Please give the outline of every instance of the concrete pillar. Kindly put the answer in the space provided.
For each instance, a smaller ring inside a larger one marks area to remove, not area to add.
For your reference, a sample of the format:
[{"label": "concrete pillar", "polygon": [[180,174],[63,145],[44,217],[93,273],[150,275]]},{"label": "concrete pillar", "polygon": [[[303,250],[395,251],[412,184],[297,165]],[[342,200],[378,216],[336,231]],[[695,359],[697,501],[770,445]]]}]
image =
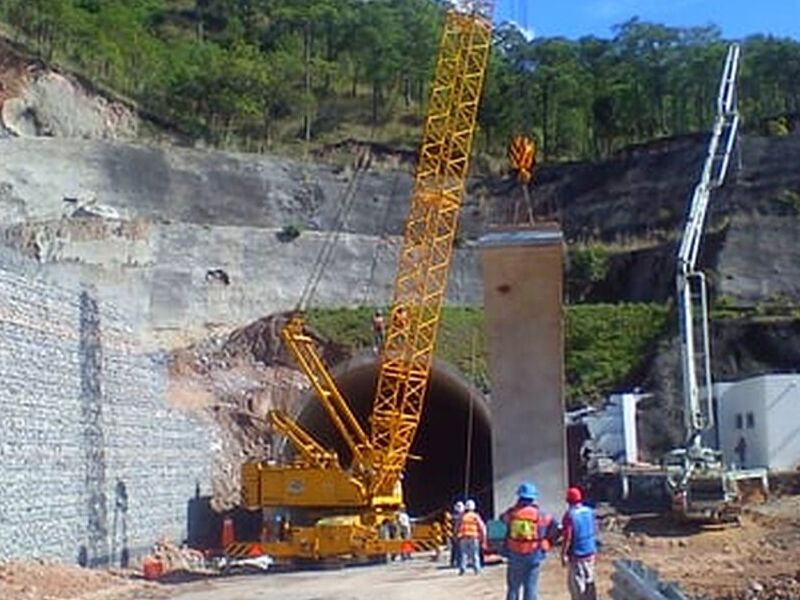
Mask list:
[{"label": "concrete pillar", "polygon": [[639,398],[636,394],[630,393],[621,394],[621,404],[625,451],[625,464],[634,464],[639,462],[638,453],[637,418],[637,406]]},{"label": "concrete pillar", "polygon": [[555,224],[538,224],[532,227],[495,229],[480,239],[480,250],[492,388],[491,397],[494,488],[494,504],[497,512],[513,504],[518,483],[531,480],[539,489],[541,507],[558,514],[563,507],[567,476],[564,388],[563,313],[563,235]]}]

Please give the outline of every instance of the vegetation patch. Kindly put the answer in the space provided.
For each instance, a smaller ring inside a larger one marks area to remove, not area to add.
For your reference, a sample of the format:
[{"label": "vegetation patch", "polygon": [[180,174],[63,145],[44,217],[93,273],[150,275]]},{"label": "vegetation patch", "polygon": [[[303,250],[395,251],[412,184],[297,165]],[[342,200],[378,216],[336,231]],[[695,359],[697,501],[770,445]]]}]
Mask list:
[{"label": "vegetation patch", "polygon": [[613,304],[575,305],[567,309],[566,355],[566,374],[568,389],[568,404],[573,405],[585,403],[592,404],[602,401],[607,394],[623,383],[636,370],[643,365],[657,341],[671,333],[669,312],[666,306],[654,304],[632,303],[628,304]]},{"label": "vegetation patch", "polygon": [[[137,101],[144,110],[177,126],[180,131],[221,147],[297,154],[351,138],[415,148],[419,139],[442,27],[444,1],[430,0],[5,0],[0,3],[0,27],[43,58]],[[713,115],[713,104],[698,99],[714,97],[727,45],[718,27],[673,27],[634,18],[614,26],[614,37],[568,40],[562,37],[528,39],[518,25],[498,25],[479,117],[478,149],[483,156],[502,157],[510,136],[523,132],[536,138],[541,162],[605,157],[631,144],[707,129]],[[745,123],[764,123],[775,136],[788,134],[788,120],[774,117],[796,103],[800,42],[788,38],[754,35],[743,40],[742,100],[740,105]]]},{"label": "vegetation patch", "polygon": [[278,239],[282,242],[290,242],[298,238],[301,234],[301,229],[296,225],[292,224],[288,224],[283,227],[277,234]]},{"label": "vegetation patch", "polygon": [[793,214],[800,214],[800,192],[788,189],[783,189],[775,195],[775,200],[781,204],[791,209]]},{"label": "vegetation patch", "polygon": [[[595,404],[604,400],[607,395],[641,367],[657,341],[669,333],[668,309],[664,305],[648,304],[588,304],[568,307],[566,313],[566,372],[568,405]],[[487,345],[483,310],[479,308],[446,307],[443,312],[436,353],[437,357],[454,365],[480,388],[488,391],[490,386]],[[375,307],[362,307],[354,309],[312,309],[307,315],[310,325],[325,337],[356,350],[366,350],[372,347],[371,318]]]},{"label": "vegetation patch", "polygon": [[599,245],[588,245],[586,246],[575,246],[569,249],[568,291],[570,299],[577,302],[582,301],[593,285],[604,280],[608,274],[610,261],[609,249]]}]

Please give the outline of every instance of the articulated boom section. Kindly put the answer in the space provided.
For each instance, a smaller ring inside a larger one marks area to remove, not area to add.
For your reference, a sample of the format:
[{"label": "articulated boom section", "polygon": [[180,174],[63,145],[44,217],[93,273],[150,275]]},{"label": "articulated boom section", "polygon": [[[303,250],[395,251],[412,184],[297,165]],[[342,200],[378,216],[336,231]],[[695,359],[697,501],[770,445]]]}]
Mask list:
[{"label": "articulated boom section", "polygon": [[[717,112],[701,177],[694,191],[677,258],[678,264],[676,279],[681,346],[682,373],[684,393],[685,422],[689,446],[696,452],[700,452],[700,434],[713,425],[713,411],[711,407],[712,389],[706,279],[703,272],[697,269],[697,262],[711,191],[724,183],[738,130],[739,116],[737,107],[736,86],[739,68],[740,46],[732,44],[728,51],[721,79],[717,101]],[[705,401],[701,403],[700,380],[705,388]]]},{"label": "articulated boom section", "polygon": [[272,426],[290,440],[306,462],[310,465],[323,469],[340,465],[336,453],[325,448],[286,414],[279,410],[271,410],[268,414],[268,419]]},{"label": "articulated boom section", "polygon": [[[369,441],[357,419],[350,409],[348,404],[337,387],[333,379],[316,350],[314,339],[309,336],[305,329],[303,318],[296,314],[283,328],[280,335],[298,365],[310,382],[328,415],[347,444],[353,456],[353,467],[356,472],[366,472],[370,470],[371,455]],[[308,439],[313,439],[309,434],[305,433]],[[303,453],[302,446],[297,448]],[[292,439],[293,443],[297,444],[297,440]],[[303,431],[297,426],[298,430]]]},{"label": "articulated boom section", "polygon": [[406,462],[421,416],[447,282],[455,234],[468,171],[479,104],[491,41],[491,1],[458,2],[458,8],[448,13],[443,33],[419,158],[410,212],[406,224],[386,341],[382,352],[380,373],[372,415],[371,445],[374,453],[375,478],[371,486],[371,494],[388,495],[395,488]]}]

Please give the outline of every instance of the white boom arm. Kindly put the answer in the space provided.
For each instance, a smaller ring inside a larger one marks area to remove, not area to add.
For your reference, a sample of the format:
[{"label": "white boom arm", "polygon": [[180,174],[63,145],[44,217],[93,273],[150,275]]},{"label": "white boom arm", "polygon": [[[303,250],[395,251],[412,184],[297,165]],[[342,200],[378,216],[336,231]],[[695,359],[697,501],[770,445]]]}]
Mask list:
[{"label": "white boom arm", "polygon": [[[685,418],[688,449],[697,451],[701,449],[700,435],[713,425],[712,395],[706,278],[696,265],[711,191],[724,183],[738,129],[739,120],[736,89],[739,67],[740,47],[733,43],[728,49],[717,101],[717,112],[700,181],[695,187],[677,258],[677,275],[676,279],[679,316]],[[702,373],[704,397],[701,401],[698,371]]]}]

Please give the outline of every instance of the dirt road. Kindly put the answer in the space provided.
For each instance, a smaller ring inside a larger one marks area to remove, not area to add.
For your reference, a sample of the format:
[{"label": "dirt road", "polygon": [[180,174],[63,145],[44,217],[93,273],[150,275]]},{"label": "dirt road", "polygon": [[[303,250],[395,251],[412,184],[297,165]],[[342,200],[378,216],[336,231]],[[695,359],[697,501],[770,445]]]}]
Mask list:
[{"label": "dirt road", "polygon": [[[86,570],[70,565],[45,564],[34,561],[0,564],[0,599],[5,600],[270,600],[451,600],[455,598],[503,598],[505,586],[505,565],[488,566],[479,577],[472,574],[461,576],[441,562],[432,562],[429,555],[419,554],[407,563],[397,562],[386,565],[330,571],[261,574],[211,578],[187,583],[147,582],[131,573],[111,573],[100,570]],[[632,558],[660,571],[663,580],[678,582],[685,592],[714,600],[768,600],[800,598],[800,496],[773,499],[749,513],[741,526],[702,530],[679,527],[655,515],[635,517],[611,516],[604,521],[603,544],[597,574],[601,598],[607,598],[614,558]],[[556,556],[550,556],[542,570],[540,596],[541,600],[567,600],[564,573]]]},{"label": "dirt road", "polygon": [[[477,576],[471,573],[461,576],[441,563],[434,563],[423,557],[405,563],[395,563],[385,566],[354,568],[339,571],[294,573],[257,576],[243,576],[192,584],[172,596],[170,600],[263,600],[273,598],[288,600],[450,600],[454,598],[502,598],[505,593],[505,565],[488,566]],[[549,600],[568,600],[564,578],[564,573],[554,556],[547,560],[542,576],[540,597]]]}]

